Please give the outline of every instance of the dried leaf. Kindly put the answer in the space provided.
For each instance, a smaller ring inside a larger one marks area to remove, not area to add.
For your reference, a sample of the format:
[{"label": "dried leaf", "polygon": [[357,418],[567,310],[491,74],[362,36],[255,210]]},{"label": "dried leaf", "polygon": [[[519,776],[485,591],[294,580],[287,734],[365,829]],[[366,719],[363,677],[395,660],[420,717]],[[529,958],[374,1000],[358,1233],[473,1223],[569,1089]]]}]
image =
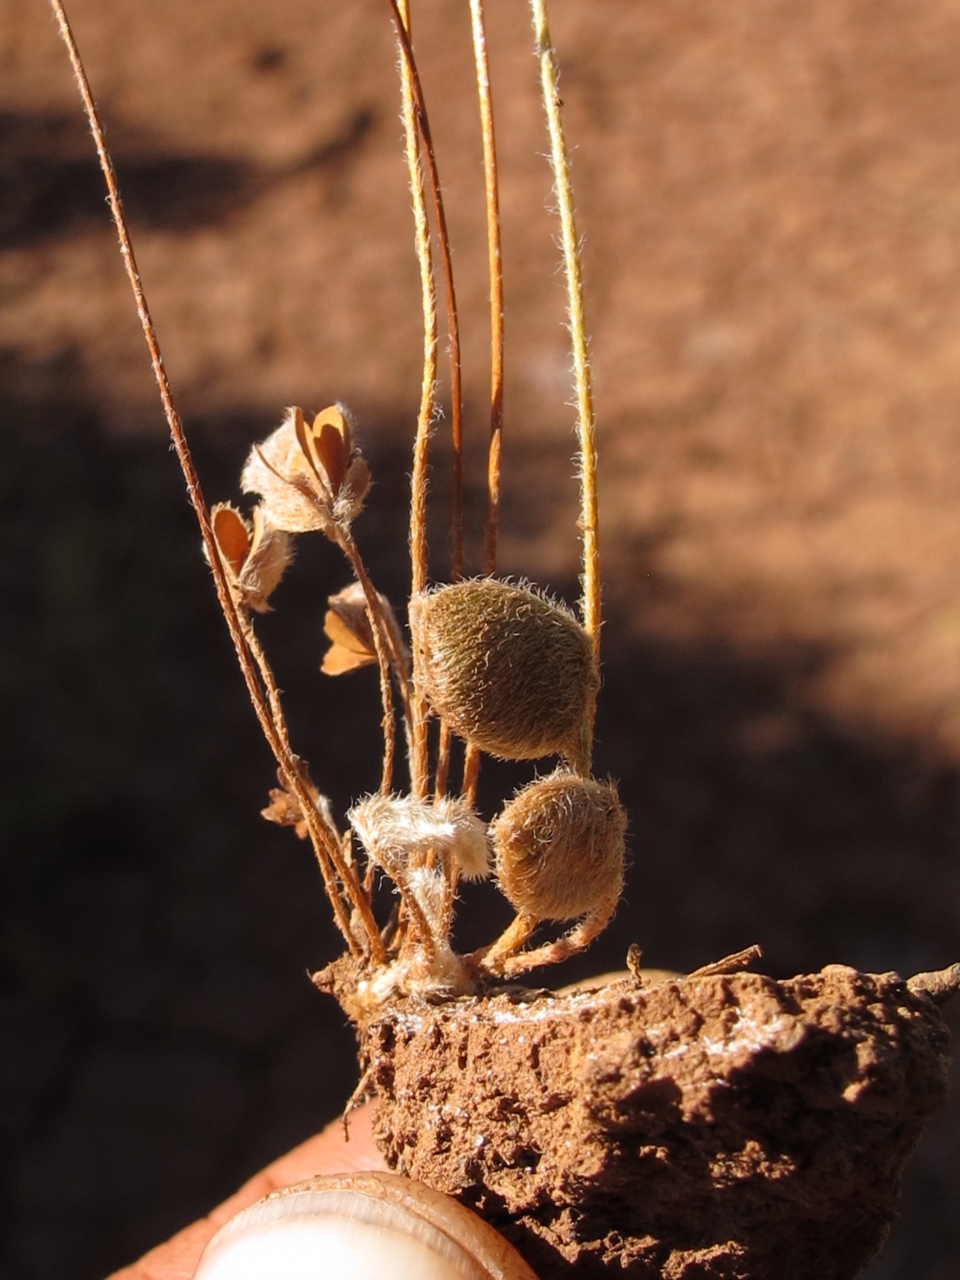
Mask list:
[{"label": "dried leaf", "polygon": [[323,490],[311,459],[305,454],[298,437],[304,430],[302,411],[298,408],[290,408],[283,422],[263,443],[252,448],[241,477],[243,491],[259,494],[271,525],[290,534],[329,529],[333,521],[330,495]]},{"label": "dried leaf", "polygon": [[324,472],[332,494],[336,497],[339,493],[351,461],[351,450],[350,429],[346,418],[338,406],[330,406],[316,416],[311,431],[315,455]]},{"label": "dried leaf", "polygon": [[[284,788],[282,774],[277,773],[282,786],[270,790],[270,805],[261,811],[261,816],[276,825],[293,827],[297,836],[302,840],[308,837],[308,828],[298,799]],[[310,797],[327,822],[333,826],[328,803],[312,783],[304,779]]]},{"label": "dried leaf", "polygon": [[[365,637],[358,635],[332,607],[325,615],[324,632],[332,643],[324,656],[321,668],[322,672],[329,675],[338,675],[360,667],[376,663],[377,658],[370,633],[368,646]],[[366,629],[369,634],[369,626]]]},{"label": "dried leaf", "polygon": [[275,528],[259,506],[254,509],[252,523],[248,521],[230,504],[216,504],[211,510],[211,524],[224,565],[231,590],[243,605],[258,612],[269,612],[268,598],[279,582],[292,557],[292,547],[289,535]]},{"label": "dried leaf", "polygon": [[346,527],[359,512],[370,483],[369,471],[359,452],[352,447],[352,433],[346,411],[339,406],[331,406],[315,416],[313,426],[307,429],[301,408],[289,408],[281,426],[249,455],[241,480],[244,491],[259,494],[271,523],[278,529],[291,533],[321,530],[333,537],[333,526]]},{"label": "dried leaf", "polygon": [[273,526],[261,507],[257,506],[253,513],[253,529],[251,546],[239,577],[240,586],[245,602],[257,612],[269,612],[268,598],[278,584],[293,557],[292,542],[289,534]]},{"label": "dried leaf", "polygon": [[[367,612],[366,598],[361,583],[355,582],[329,598],[330,608],[325,615],[324,632],[332,643],[324,656],[320,671],[335,676],[377,662],[373,633]],[[407,659],[407,652],[391,606],[386,597],[378,593],[378,599],[394,646],[402,663]]]},{"label": "dried leaf", "polygon": [[211,510],[211,523],[218,548],[225,563],[232,571],[234,576],[238,578],[250,547],[250,525],[231,504],[220,503],[213,506]]}]

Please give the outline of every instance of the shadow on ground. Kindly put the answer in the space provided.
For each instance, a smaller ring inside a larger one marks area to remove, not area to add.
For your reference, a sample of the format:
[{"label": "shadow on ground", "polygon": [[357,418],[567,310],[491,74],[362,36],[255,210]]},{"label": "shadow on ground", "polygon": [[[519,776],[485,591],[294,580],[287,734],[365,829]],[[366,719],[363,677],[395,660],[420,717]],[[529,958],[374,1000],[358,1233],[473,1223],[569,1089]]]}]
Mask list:
[{"label": "shadow on ground", "polygon": [[[293,163],[272,166],[258,165],[237,157],[173,152],[143,131],[120,128],[110,132],[114,163],[122,186],[124,207],[133,229],[182,232],[205,226],[224,226],[275,183],[315,169],[336,180],[369,133],[375,119],[370,109],[361,109],[348,120],[343,131]],[[0,112],[0,250],[29,246],[48,239],[79,234],[94,226],[107,231],[111,226],[105,202],[103,178],[84,122],[78,114]]]},{"label": "shadow on ground", "polygon": [[[338,950],[308,847],[257,817],[274,779],[214,604],[191,513],[162,430],[109,439],[77,392],[68,360],[9,388],[2,404],[3,626],[0,636],[0,704],[3,727],[0,890],[4,919],[0,965],[0,1111],[4,1216],[0,1271],[9,1280],[96,1280],[209,1208],[260,1166],[334,1116],[354,1083],[353,1037],[336,1006],[318,996],[304,976]],[[624,906],[590,956],[563,969],[563,979],[621,964],[628,943],[641,941],[648,964],[689,969],[754,941],[764,944],[769,971],[781,976],[836,960],[875,970],[912,971],[960,959],[956,914],[960,782],[956,768],[917,742],[865,736],[805,707],[798,689],[829,652],[787,645],[747,658],[721,636],[683,645],[629,632],[618,615],[618,584],[611,586],[597,768],[617,775],[631,818],[632,863]],[[371,672],[332,682],[318,676],[324,596],[348,581],[334,550],[320,539],[303,539],[298,561],[261,630],[288,698],[294,736],[337,811],[378,780],[377,697]],[[904,1216],[871,1280],[946,1280],[960,1261],[956,1197],[960,1112],[956,1099],[925,1141],[908,1177]],[[356,529],[377,584],[397,601],[406,594],[406,450],[398,423],[385,421],[369,454],[378,486]],[[191,425],[210,500],[231,497],[246,445],[269,425],[255,412]],[[509,913],[486,887],[465,901],[462,942],[485,941]],[[550,525],[550,486],[509,494],[505,520],[521,513],[531,530]],[[487,810],[517,781],[508,769],[491,765],[483,776]],[[534,462],[542,477],[568,473],[564,450]]]}]

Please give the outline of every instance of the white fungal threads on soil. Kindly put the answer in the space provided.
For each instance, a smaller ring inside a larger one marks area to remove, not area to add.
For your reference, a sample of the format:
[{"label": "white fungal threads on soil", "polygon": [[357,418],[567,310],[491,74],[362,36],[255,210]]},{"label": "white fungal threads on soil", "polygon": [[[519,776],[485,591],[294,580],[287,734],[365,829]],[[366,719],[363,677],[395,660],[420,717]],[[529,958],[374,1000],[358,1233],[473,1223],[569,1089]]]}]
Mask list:
[{"label": "white fungal threads on soil", "polygon": [[453,1200],[415,1182],[390,1174],[356,1174],[319,1178],[272,1194],[233,1217],[208,1243],[195,1274],[197,1280],[319,1280],[366,1280],[387,1275],[392,1280],[537,1280],[521,1257],[479,1218]]}]

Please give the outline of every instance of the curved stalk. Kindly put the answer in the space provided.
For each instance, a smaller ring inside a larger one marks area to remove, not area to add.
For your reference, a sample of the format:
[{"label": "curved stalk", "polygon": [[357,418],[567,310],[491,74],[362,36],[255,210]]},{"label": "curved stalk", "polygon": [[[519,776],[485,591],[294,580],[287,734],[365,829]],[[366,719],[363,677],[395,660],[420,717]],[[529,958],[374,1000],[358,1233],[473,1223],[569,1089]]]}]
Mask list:
[{"label": "curved stalk", "polygon": [[[581,496],[580,526],[582,537],[582,609],[584,626],[591,638],[595,665],[599,666],[599,648],[601,621],[601,590],[599,570],[596,426],[589,355],[584,316],[582,274],[567,150],[562,121],[556,57],[549,30],[545,0],[531,0],[533,21],[542,95],[550,143],[550,156],[561,228],[561,238],[568,305],[568,320],[574,368],[578,414],[577,427]],[[594,696],[587,741],[591,739],[596,700]]]}]

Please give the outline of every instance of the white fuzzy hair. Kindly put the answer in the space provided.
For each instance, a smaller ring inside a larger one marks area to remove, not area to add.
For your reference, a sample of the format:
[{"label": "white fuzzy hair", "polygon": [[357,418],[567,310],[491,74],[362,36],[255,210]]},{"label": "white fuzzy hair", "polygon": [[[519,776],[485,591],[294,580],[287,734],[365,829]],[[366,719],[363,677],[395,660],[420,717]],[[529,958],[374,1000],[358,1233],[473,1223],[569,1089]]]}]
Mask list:
[{"label": "white fuzzy hair", "polygon": [[409,865],[411,854],[424,854],[432,849],[442,860],[454,859],[465,879],[473,880],[484,879],[490,873],[490,850],[485,826],[464,801],[457,798],[443,797],[431,802],[408,796],[386,796],[375,794],[363,798],[346,816],[371,858],[394,878]]}]

